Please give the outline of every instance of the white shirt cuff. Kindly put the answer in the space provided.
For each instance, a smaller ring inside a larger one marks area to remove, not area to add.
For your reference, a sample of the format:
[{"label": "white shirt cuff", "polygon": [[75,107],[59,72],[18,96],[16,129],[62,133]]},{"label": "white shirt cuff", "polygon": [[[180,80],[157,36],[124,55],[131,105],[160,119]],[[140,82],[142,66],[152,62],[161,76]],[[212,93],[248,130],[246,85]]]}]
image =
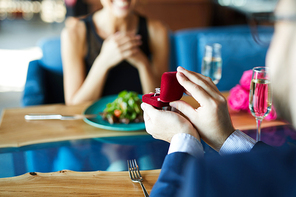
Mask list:
[{"label": "white shirt cuff", "polygon": [[189,134],[184,133],[181,133],[174,135],[172,138],[169,149],[168,154],[176,152],[185,152],[195,157],[202,157],[204,153],[202,144],[201,143],[201,142],[196,139],[196,138]]},{"label": "white shirt cuff", "polygon": [[255,140],[244,133],[238,130],[236,130],[228,137],[222,146],[219,152],[220,155],[232,154],[237,153],[248,152],[252,149],[256,142]]}]

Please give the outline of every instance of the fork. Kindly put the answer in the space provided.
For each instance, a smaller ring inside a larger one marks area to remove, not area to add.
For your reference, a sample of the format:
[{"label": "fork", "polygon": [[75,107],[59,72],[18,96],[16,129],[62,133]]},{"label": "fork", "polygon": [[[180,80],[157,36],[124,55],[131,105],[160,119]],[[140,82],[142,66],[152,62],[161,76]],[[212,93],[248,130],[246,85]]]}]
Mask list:
[{"label": "fork", "polygon": [[141,186],[144,194],[146,196],[144,197],[149,197],[149,195],[144,186],[142,182],[143,180],[143,179],[140,173],[139,168],[135,159],[133,160],[127,160],[127,163],[129,174],[130,177],[133,182],[137,182],[140,183]]}]

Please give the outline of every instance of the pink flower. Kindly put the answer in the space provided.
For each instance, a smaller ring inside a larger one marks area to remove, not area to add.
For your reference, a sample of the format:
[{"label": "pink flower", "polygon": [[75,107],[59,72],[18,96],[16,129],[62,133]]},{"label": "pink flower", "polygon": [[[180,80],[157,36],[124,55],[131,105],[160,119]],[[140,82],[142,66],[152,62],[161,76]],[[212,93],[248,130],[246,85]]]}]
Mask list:
[{"label": "pink flower", "polygon": [[249,91],[250,89],[250,85],[252,78],[252,70],[247,70],[246,72],[245,70],[240,80],[240,84],[245,90]]},{"label": "pink flower", "polygon": [[[245,111],[250,112],[249,107],[249,99],[250,85],[252,78],[252,70],[247,70],[246,72],[245,70],[240,80],[240,84],[237,85],[230,90],[230,93],[228,99],[228,103],[230,107],[232,110],[241,111]],[[265,117],[266,120],[273,120],[277,119],[277,115],[275,110],[273,106],[272,107],[271,111],[268,116]],[[258,78],[262,78],[265,76],[261,75],[263,76],[257,76]]]},{"label": "pink flower", "polygon": [[265,118],[265,120],[273,120],[277,119],[277,115],[274,106],[273,108],[273,104],[272,107],[271,111]]},{"label": "pink flower", "polygon": [[248,111],[249,109],[249,92],[244,89],[241,85],[237,85],[231,89],[230,92],[228,99],[228,102],[231,109],[238,111],[242,110],[244,111]]}]

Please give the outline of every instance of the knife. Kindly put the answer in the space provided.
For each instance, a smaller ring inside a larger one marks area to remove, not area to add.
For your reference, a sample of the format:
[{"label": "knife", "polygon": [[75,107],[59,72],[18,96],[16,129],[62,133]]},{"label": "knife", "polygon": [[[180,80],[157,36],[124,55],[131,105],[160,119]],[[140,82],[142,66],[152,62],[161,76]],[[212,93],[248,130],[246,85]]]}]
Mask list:
[{"label": "knife", "polygon": [[24,116],[25,120],[74,120],[86,118],[91,118],[99,116],[101,114],[86,114],[84,115],[80,114],[70,115],[52,114],[29,114]]}]

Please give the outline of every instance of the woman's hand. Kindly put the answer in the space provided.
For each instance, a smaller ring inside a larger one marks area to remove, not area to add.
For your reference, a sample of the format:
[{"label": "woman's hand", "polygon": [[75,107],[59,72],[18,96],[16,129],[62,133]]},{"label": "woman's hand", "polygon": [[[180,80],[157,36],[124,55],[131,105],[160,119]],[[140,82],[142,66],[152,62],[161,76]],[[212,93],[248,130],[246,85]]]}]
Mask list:
[{"label": "woman's hand", "polygon": [[139,52],[139,50],[138,46],[141,45],[141,36],[139,35],[135,35],[132,33],[124,33],[118,32],[108,37],[103,43],[101,51],[99,57],[102,58],[105,63],[106,66],[111,67],[115,66],[123,60],[128,58]]},{"label": "woman's hand", "polygon": [[134,54],[130,56],[126,59],[128,63],[129,62],[132,65],[139,70],[142,67],[146,65],[149,65],[150,64],[148,59],[146,55],[139,49],[139,50],[134,53]]},{"label": "woman's hand", "polygon": [[196,109],[193,108],[188,104],[183,101],[179,101],[171,102],[170,105],[176,108],[186,116],[194,126],[197,130],[201,138],[215,150],[219,151],[221,147],[230,134],[235,130],[232,124],[228,110],[227,101],[219,91],[211,79],[200,74],[186,70],[180,66],[177,70],[178,71],[177,76],[178,81],[185,89],[187,94],[191,95],[200,105],[200,107]]},{"label": "woman's hand", "polygon": [[146,131],[154,137],[154,138],[163,140],[169,142],[170,142],[172,138],[175,134],[182,133],[187,133],[193,136],[197,139],[200,140],[200,138],[196,130],[190,122],[185,118],[179,114],[174,112],[168,111],[158,110],[156,109],[152,106],[148,104],[142,102],[141,107],[144,112],[144,118],[146,129]]}]

